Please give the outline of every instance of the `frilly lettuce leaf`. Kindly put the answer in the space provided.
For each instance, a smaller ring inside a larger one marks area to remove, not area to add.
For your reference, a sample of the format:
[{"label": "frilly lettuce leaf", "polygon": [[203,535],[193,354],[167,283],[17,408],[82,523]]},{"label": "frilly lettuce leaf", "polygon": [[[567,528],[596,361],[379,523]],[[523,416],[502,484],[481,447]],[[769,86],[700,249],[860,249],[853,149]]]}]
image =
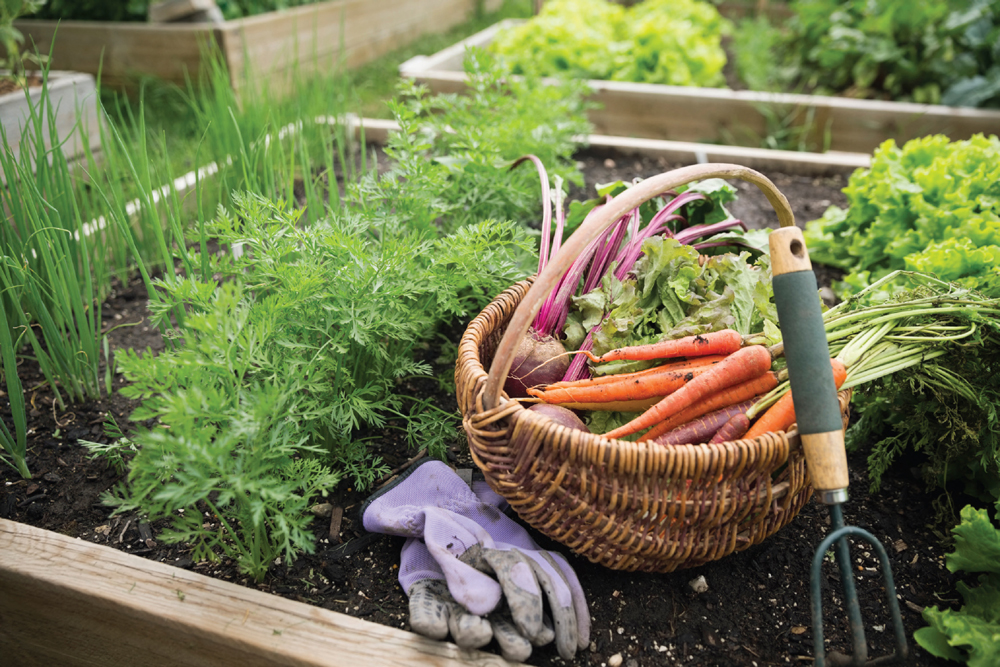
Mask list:
[{"label": "frilly lettuce leaf", "polygon": [[953,142],[941,134],[913,140],[899,148],[891,139],[874,151],[871,168],[856,170],[844,191],[850,203],[849,209],[830,207],[821,218],[807,223],[805,237],[813,260],[850,271],[849,287],[860,288],[896,269],[913,268],[980,288],[990,296],[1000,295],[1000,281],[993,270],[1000,245],[1000,138],[976,135],[967,140]]},{"label": "frilly lettuce leaf", "polygon": [[964,606],[957,610],[926,607],[922,615],[930,625],[917,631],[914,636],[919,645],[935,656],[968,663],[969,667],[990,667],[1000,662],[1000,532],[990,520],[986,511],[967,506],[961,512],[962,521],[953,531],[955,538],[955,551],[945,557],[949,571],[985,572],[978,579],[978,586],[972,587],[960,580],[956,586],[964,601]]},{"label": "frilly lettuce leaf", "polygon": [[[638,345],[731,327],[743,334],[762,332],[776,336],[776,313],[770,288],[770,266],[766,255],[754,264],[747,263],[751,253],[721,255],[709,258],[702,266],[697,250],[670,238],[654,237],[643,244],[644,255],[635,265],[634,277],[621,282],[609,275],[601,288],[573,300],[573,308],[565,328],[568,348],[573,349],[582,342],[584,333],[600,323],[593,336],[593,352],[599,354],[622,346]],[[603,374],[625,372],[650,367],[653,361],[603,363],[595,371]]]}]

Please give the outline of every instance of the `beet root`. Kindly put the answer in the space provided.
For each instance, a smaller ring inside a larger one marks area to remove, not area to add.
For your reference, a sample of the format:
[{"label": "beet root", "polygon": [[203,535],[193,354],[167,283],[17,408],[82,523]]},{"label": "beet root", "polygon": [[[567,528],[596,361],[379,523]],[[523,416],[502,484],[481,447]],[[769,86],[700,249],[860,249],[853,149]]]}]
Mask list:
[{"label": "beet root", "polygon": [[504,385],[504,391],[512,398],[526,398],[528,388],[560,381],[569,367],[570,358],[562,344],[556,339],[550,336],[538,334],[530,329],[528,333],[521,341],[514,356],[510,371]]},{"label": "beet root", "polygon": [[562,406],[544,403],[540,403],[529,406],[528,410],[542,414],[548,417],[560,425],[573,429],[590,433],[588,428],[575,412]]}]

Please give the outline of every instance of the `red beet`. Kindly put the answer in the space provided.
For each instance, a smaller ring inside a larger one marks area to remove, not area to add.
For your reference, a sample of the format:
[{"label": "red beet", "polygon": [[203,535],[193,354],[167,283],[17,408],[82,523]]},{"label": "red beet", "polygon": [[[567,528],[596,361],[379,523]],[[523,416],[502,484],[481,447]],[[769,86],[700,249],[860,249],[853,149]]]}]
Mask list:
[{"label": "red beet", "polygon": [[586,432],[590,432],[588,428],[578,416],[571,410],[562,406],[544,403],[540,403],[531,405],[528,410],[542,414],[548,417],[560,425],[573,429]]},{"label": "red beet", "polygon": [[503,390],[512,398],[522,398],[527,396],[527,388],[561,381],[569,366],[570,359],[561,343],[553,337],[540,335],[530,329],[518,346]]}]

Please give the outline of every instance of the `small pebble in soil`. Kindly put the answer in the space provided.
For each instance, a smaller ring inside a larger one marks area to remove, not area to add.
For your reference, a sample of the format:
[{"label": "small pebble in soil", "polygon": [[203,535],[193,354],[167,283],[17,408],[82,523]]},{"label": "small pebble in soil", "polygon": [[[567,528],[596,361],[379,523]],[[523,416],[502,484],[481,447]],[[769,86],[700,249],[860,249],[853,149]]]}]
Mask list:
[{"label": "small pebble in soil", "polygon": [[623,658],[620,653],[616,653],[608,659],[608,667],[620,667],[623,662]]},{"label": "small pebble in soil", "polygon": [[327,518],[331,516],[333,510],[333,506],[329,503],[323,503],[312,506],[310,511],[316,516],[319,517]]},{"label": "small pebble in soil", "polygon": [[708,585],[706,580],[704,576],[700,574],[700,576],[690,581],[689,584],[690,588],[697,594],[704,593],[708,591]]}]

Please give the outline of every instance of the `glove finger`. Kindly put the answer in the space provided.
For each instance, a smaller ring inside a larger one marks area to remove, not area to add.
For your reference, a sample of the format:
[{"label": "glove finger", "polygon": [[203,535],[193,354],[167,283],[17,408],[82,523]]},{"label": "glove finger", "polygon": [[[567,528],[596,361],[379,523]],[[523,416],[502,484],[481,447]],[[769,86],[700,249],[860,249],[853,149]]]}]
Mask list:
[{"label": "glove finger", "polygon": [[413,584],[408,592],[409,602],[410,625],[413,631],[424,636],[437,640],[444,640],[448,634],[449,605],[452,601],[445,584],[442,580],[424,579]]},{"label": "glove finger", "polygon": [[523,662],[530,657],[532,650],[532,645],[517,629],[509,617],[507,613],[493,613],[488,617],[492,626],[493,635],[501,649],[502,656],[507,660],[513,662]]},{"label": "glove finger", "polygon": [[591,619],[587,602],[583,589],[576,574],[563,555],[556,552],[545,552],[554,563],[567,582],[571,595],[577,622],[577,645],[580,650],[588,647],[590,642]]},{"label": "glove finger", "polygon": [[448,628],[455,643],[461,648],[470,649],[479,648],[489,643],[493,637],[493,631],[490,622],[484,617],[472,614],[454,602],[449,603]]},{"label": "glove finger", "polygon": [[547,614],[543,614],[543,623],[542,628],[538,635],[531,639],[531,643],[535,646],[543,646],[552,642],[555,637],[555,633],[551,617]]},{"label": "glove finger", "polygon": [[[440,568],[448,583],[448,588],[453,598],[472,614],[483,615],[494,610],[500,602],[503,592],[500,585],[492,578],[460,560],[454,551],[459,548],[458,539],[454,537],[448,538],[446,532],[432,536],[428,533],[426,537],[426,547]],[[470,546],[477,544],[476,540],[467,540],[461,543],[462,550],[458,554],[462,553]]]},{"label": "glove finger", "polygon": [[494,571],[502,589],[514,622],[521,634],[531,641],[535,641],[543,627],[542,617],[543,603],[540,590],[530,563],[518,550],[506,550],[483,549],[481,554]]},{"label": "glove finger", "polygon": [[578,642],[577,616],[573,608],[572,594],[567,583],[547,552],[530,552],[526,555],[537,580],[548,600],[554,626],[556,648],[564,660],[571,660],[575,654]]}]

